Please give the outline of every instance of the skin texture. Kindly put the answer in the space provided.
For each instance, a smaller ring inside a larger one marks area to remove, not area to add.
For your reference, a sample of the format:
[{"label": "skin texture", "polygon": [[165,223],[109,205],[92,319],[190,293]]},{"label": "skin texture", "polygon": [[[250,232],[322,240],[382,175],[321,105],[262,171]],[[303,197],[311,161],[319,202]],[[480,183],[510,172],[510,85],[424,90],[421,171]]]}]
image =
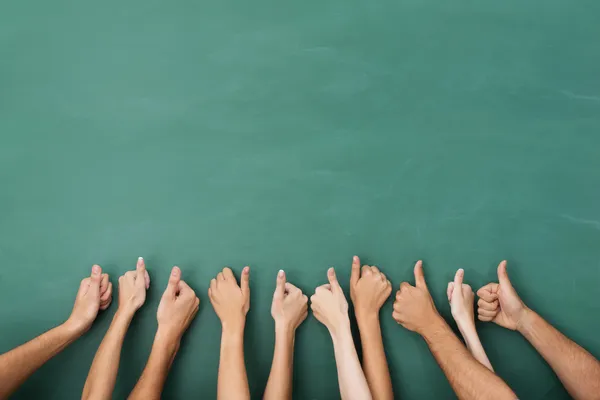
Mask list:
[{"label": "skin texture", "polygon": [[353,256],[350,284],[350,292],[360,333],[363,355],[363,367],[372,397],[376,400],[394,399],[391,380],[384,349],[380,325],[379,314],[381,307],[390,296],[392,289],[391,283],[381,271],[375,266],[364,265],[361,270],[359,257]]},{"label": "skin texture", "polygon": [[149,400],[160,399],[167,376],[180,346],[181,339],[198,312],[200,302],[194,291],[186,282],[181,279],[181,270],[176,266],[172,269],[166,289],[161,299],[157,312],[158,326],[150,356],[145,368],[140,378],[129,397],[129,399]]},{"label": "skin texture", "polygon": [[417,261],[414,269],[415,287],[405,282],[401,283],[394,305],[393,318],[404,327],[419,334],[424,338],[436,360],[445,374],[457,396],[461,399],[515,399],[516,395],[512,391],[501,379],[475,359],[456,336],[437,311],[426,284],[421,261]]},{"label": "skin texture", "polygon": [[476,360],[493,372],[492,366],[484,350],[476,330],[474,316],[474,294],[470,285],[463,283],[464,273],[464,269],[459,269],[456,274],[453,282],[449,282],[447,291],[448,301],[450,302],[452,315],[462,335],[468,349]]},{"label": "skin texture", "polygon": [[329,283],[316,288],[315,294],[311,298],[311,308],[316,319],[327,327],[332,338],[338,374],[340,392],[342,400],[355,399],[371,399],[371,393],[359,361],[351,333],[348,312],[348,304],[333,268],[330,268],[327,273]]},{"label": "skin texture", "polygon": [[91,276],[82,280],[76,298],[73,310],[68,320],[59,326],[20,346],[0,356],[0,399],[8,398],[27,378],[46,362],[73,342],[90,328],[99,311],[107,309],[112,300],[112,285],[107,274],[102,274],[101,266],[93,265]]},{"label": "skin texture", "polygon": [[525,305],[510,282],[506,269],[508,264],[503,260],[498,267],[498,283],[490,283],[481,288],[477,293],[480,298],[478,302],[478,318],[483,321],[491,321],[503,327],[520,332],[537,350],[553,369],[571,396],[576,399],[600,399],[600,362],[584,349],[558,331],[536,313]]},{"label": "skin texture", "polygon": [[125,335],[135,313],[145,302],[146,292],[151,282],[142,257],[137,260],[136,270],[127,272],[119,278],[119,307],[105,336],[94,358],[83,390],[82,399],[111,399],[117,375],[122,347]]},{"label": "skin texture", "polygon": [[250,304],[249,274],[250,268],[246,266],[242,272],[239,286],[231,269],[226,267],[211,281],[208,295],[212,305],[221,322],[222,330],[218,379],[217,398],[221,400],[236,399],[242,400],[250,398],[249,386],[245,367],[243,342],[246,317]]},{"label": "skin texture", "polygon": [[292,378],[294,345],[296,328],[306,319],[308,313],[307,298],[300,289],[290,283],[286,282],[286,276],[284,271],[280,270],[277,276],[276,287],[273,298],[271,314],[275,322],[275,346],[272,365],[264,396],[265,400],[292,399]]}]

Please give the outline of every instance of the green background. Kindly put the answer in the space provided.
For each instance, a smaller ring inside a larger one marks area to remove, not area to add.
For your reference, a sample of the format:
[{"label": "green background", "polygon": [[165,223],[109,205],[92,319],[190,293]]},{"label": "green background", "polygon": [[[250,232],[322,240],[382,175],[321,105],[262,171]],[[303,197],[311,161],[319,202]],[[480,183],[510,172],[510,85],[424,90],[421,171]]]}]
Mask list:
[{"label": "green background", "polygon": [[[346,289],[352,254],[381,267],[395,285],[411,280],[414,260],[424,259],[426,277],[440,311],[450,317],[444,289],[458,267],[466,268],[466,281],[476,288],[494,279],[497,262],[506,257],[514,284],[527,303],[598,357],[600,353],[598,286],[600,279],[600,4],[597,0],[478,0],[338,0],[283,2],[271,0],[2,1],[0,5],[0,352],[6,351],[66,319],[79,283],[94,262],[102,265],[114,281],[144,255],[152,278],[148,301],[133,323],[126,340],[114,398],[124,398],[136,382],[147,358],[156,326],[155,311],[172,265],[177,264],[202,301],[200,312],[186,336],[164,391],[164,398],[215,398],[220,325],[205,294],[211,278],[226,264],[238,274],[246,263],[251,266],[251,305],[246,332],[246,359],[253,397],[261,397],[271,364],[273,333],[270,305],[277,270],[284,267],[290,280],[309,294],[326,279],[326,267],[335,266]],[[568,397],[549,367],[520,335],[495,326],[478,324],[482,341],[496,370],[523,399],[559,399]],[[384,338],[396,394],[402,398],[452,398],[452,391],[423,341],[391,320],[391,300],[381,310]],[[97,321],[90,332],[37,372],[14,398],[78,399],[91,361],[116,309],[116,301]],[[294,394],[299,399],[330,399],[339,396],[331,342],[325,329],[311,315],[297,333]]]}]

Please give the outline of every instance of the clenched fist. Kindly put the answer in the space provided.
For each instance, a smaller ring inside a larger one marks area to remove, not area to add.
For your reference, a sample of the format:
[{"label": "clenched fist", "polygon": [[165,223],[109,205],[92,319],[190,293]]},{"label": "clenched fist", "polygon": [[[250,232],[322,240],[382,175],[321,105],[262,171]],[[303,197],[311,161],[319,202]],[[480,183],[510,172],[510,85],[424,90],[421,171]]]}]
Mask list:
[{"label": "clenched fist", "polygon": [[308,311],[307,303],[308,299],[299,288],[290,283],[286,282],[285,272],[280,270],[277,277],[276,287],[273,298],[271,314],[275,321],[276,329],[285,332],[289,332],[293,334],[299,325],[306,319]]},{"label": "clenched fist", "polygon": [[414,267],[415,283],[415,287],[406,282],[401,283],[400,288],[397,292],[394,304],[393,318],[404,327],[422,335],[429,326],[438,322],[441,317],[437,311],[427,287],[423,272],[422,261],[418,261]]},{"label": "clenched fist", "polygon": [[381,308],[390,295],[392,290],[391,283],[381,271],[375,266],[364,265],[361,270],[359,257],[355,256],[353,258],[350,282],[350,296],[354,305],[355,312],[357,319],[370,316],[377,316]]},{"label": "clenched fist", "polygon": [[112,300],[112,283],[110,283],[108,274],[102,274],[101,266],[93,265],[91,276],[82,280],[78,291],[72,312],[65,324],[78,333],[84,333],[90,328],[99,311],[107,309]]},{"label": "clenched fist", "polygon": [[239,287],[231,269],[226,267],[218,274],[216,278],[211,280],[208,295],[212,305],[221,322],[223,328],[230,328],[235,330],[244,328],[246,316],[249,310],[250,302],[249,275],[249,267],[247,266],[243,269]]},{"label": "clenched fist", "polygon": [[161,337],[163,335],[174,342],[179,343],[183,335],[198,312],[200,302],[194,291],[186,282],[181,279],[181,271],[176,265],[172,269],[166,289],[162,297],[157,311],[158,333]]},{"label": "clenched fist", "polygon": [[327,273],[329,284],[325,284],[317,287],[315,293],[311,298],[311,308],[315,317],[328,328],[331,335],[334,336],[344,328],[349,328],[348,305],[342,289],[337,279],[334,268],[329,268]]},{"label": "clenched fist", "polygon": [[497,272],[499,283],[489,283],[478,290],[477,294],[480,298],[478,302],[478,318],[482,321],[492,321],[501,326],[512,330],[516,330],[526,314],[529,310],[522,301],[511,284],[506,269],[507,262],[503,261],[499,264]]},{"label": "clenched fist", "polygon": [[460,269],[456,272],[454,281],[448,283],[447,294],[451,307],[452,316],[459,325],[465,323],[474,324],[474,294],[470,285],[463,283],[464,273],[464,269]]}]

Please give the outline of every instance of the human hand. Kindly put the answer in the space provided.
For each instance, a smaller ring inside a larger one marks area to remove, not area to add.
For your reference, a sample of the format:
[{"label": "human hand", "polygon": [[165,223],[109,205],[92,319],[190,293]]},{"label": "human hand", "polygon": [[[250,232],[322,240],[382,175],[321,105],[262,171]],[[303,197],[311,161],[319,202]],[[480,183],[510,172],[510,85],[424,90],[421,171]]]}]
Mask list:
[{"label": "human hand", "polygon": [[150,284],[150,278],[145,266],[145,263],[142,257],[139,257],[137,263],[135,271],[129,271],[119,278],[119,309],[127,313],[132,315],[144,304],[146,297],[146,292]]},{"label": "human hand", "polygon": [[311,309],[315,317],[323,324],[327,327],[331,335],[334,336],[343,329],[349,329],[350,325],[348,314],[348,305],[342,289],[337,279],[334,268],[330,268],[327,272],[329,283],[320,286],[316,288],[315,293],[311,298]]},{"label": "human hand", "polygon": [[276,329],[282,332],[289,332],[293,334],[299,325],[306,319],[308,306],[307,305],[308,299],[299,288],[290,283],[286,282],[286,276],[284,271],[280,270],[277,276],[276,288],[274,294],[271,310],[271,314],[275,321]]},{"label": "human hand", "polygon": [[371,315],[377,316],[381,308],[390,295],[392,290],[391,283],[381,271],[375,266],[363,265],[361,274],[360,260],[358,256],[353,256],[352,269],[350,280],[350,296],[354,305],[355,312],[357,319]]},{"label": "human hand", "polygon": [[194,291],[186,282],[181,279],[181,271],[177,266],[173,266],[166,289],[163,294],[157,311],[158,331],[159,334],[174,342],[178,345],[183,335],[198,312],[200,302]]},{"label": "human hand", "polygon": [[423,335],[428,327],[438,321],[441,317],[437,311],[426,284],[423,272],[422,261],[418,261],[414,268],[415,282],[415,286],[412,286],[406,282],[402,282],[399,289],[396,294],[396,299],[394,303],[394,310],[392,315],[395,320],[405,328]]},{"label": "human hand", "polygon": [[232,329],[236,331],[244,329],[246,316],[249,310],[250,302],[249,275],[249,268],[247,265],[242,271],[239,287],[231,269],[226,267],[218,274],[216,278],[212,279],[208,291],[208,295],[212,305],[221,322],[223,330],[228,329]]},{"label": "human hand", "polygon": [[504,260],[499,265],[497,271],[499,283],[489,283],[478,290],[477,294],[480,298],[478,302],[478,318],[482,321],[492,321],[501,326],[512,330],[516,330],[529,310],[520,298],[510,282],[506,269],[507,262]]},{"label": "human hand", "polygon": [[99,311],[107,309],[112,301],[112,283],[110,283],[108,274],[102,274],[101,266],[93,265],[91,276],[86,278],[81,281],[72,312],[65,324],[71,328],[76,332],[81,334],[87,331],[91,326]]},{"label": "human hand", "polygon": [[454,282],[449,282],[447,290],[448,301],[450,302],[452,315],[458,325],[465,324],[465,323],[474,325],[474,294],[470,285],[463,283],[464,273],[464,269],[458,269],[455,275]]}]

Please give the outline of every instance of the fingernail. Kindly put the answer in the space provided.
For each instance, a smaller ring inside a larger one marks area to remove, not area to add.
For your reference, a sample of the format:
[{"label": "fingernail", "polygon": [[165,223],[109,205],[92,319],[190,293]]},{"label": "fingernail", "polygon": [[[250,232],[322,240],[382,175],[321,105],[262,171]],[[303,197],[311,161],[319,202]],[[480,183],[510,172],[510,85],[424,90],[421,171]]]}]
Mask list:
[{"label": "fingernail", "polygon": [[243,272],[243,273],[247,273],[245,274],[249,273],[250,268],[251,267],[248,266],[244,267]]},{"label": "fingernail", "polygon": [[138,257],[139,262],[140,261],[143,261],[143,257],[139,256],[141,257]]},{"label": "fingernail", "polygon": [[177,267],[178,266],[174,266],[172,270],[172,274],[170,275],[176,276],[178,274]]},{"label": "fingernail", "polygon": [[283,277],[284,276],[284,272],[281,268],[281,270],[279,270],[278,275],[279,277]]},{"label": "fingernail", "polygon": [[100,267],[96,265],[94,265],[92,269],[92,273],[95,275],[96,275],[100,273]]}]

